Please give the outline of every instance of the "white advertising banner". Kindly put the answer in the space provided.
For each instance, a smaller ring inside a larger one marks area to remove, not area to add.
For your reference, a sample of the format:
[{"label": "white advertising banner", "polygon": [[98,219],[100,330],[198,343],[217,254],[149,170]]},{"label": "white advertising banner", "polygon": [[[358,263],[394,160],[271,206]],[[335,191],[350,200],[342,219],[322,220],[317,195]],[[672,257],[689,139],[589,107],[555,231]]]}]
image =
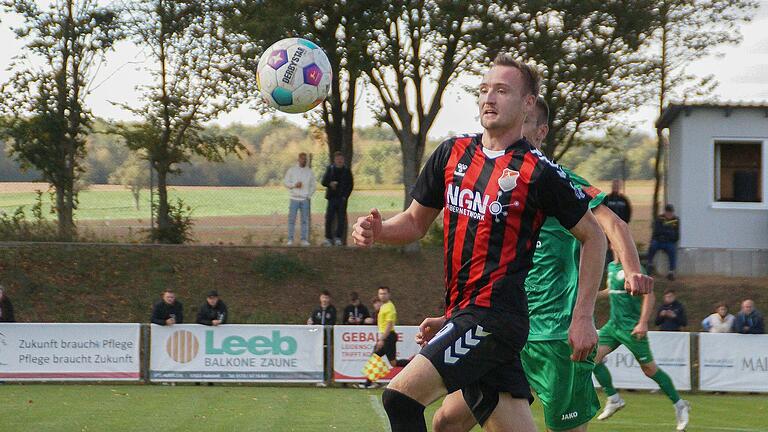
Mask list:
[{"label": "white advertising banner", "polygon": [[[663,369],[671,378],[677,390],[691,390],[690,334],[686,332],[658,332],[654,331],[648,333],[649,340],[654,360],[659,368]],[[622,345],[606,357],[604,361],[611,373],[614,387],[619,388],[644,389],[658,389],[658,384],[646,376],[642,371],[638,362],[627,348]],[[595,385],[599,386],[595,379]]]},{"label": "white advertising banner", "polygon": [[[333,360],[334,370],[333,377],[335,382],[364,382],[365,378],[362,372],[365,365],[373,352],[378,335],[377,326],[369,326],[351,325],[343,326],[336,325],[334,329],[334,350]],[[397,348],[397,359],[410,359],[420,351],[420,347],[415,342],[415,337],[418,332],[418,326],[396,326],[396,331],[398,335]],[[388,382],[403,368],[395,366],[387,376],[379,381]]]},{"label": "white advertising banner", "polygon": [[756,392],[768,392],[768,335],[748,335],[721,333],[699,333],[699,360],[700,368],[699,389],[705,391],[733,391]]},{"label": "white advertising banner", "polygon": [[0,380],[13,381],[33,381],[92,380],[96,381],[117,380],[127,381],[140,379],[140,324],[59,324],[37,323],[2,323],[0,327]]},{"label": "white advertising banner", "polygon": [[274,325],[228,325],[213,327],[193,324],[187,325],[161,326],[152,324],[151,331],[150,379],[154,381],[239,382],[323,382],[323,326]]}]

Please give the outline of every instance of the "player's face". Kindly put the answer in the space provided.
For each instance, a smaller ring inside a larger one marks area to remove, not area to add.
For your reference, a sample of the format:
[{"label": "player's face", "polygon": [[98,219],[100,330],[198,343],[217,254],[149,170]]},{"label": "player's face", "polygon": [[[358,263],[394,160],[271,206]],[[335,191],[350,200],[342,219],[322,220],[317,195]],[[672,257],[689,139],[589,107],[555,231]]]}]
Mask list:
[{"label": "player's face", "polygon": [[726,316],[728,311],[727,307],[723,306],[721,306],[717,308],[717,312],[720,316],[724,317]]},{"label": "player's face", "polygon": [[338,155],[334,157],[334,162],[335,166],[340,168],[344,166],[345,162],[345,159],[343,155]]},{"label": "player's face", "polygon": [[745,314],[750,314],[753,310],[753,302],[749,301],[744,301],[742,305],[742,309]]},{"label": "player's face", "polygon": [[218,297],[214,296],[209,296],[211,297],[207,297],[207,302],[211,307],[215,307],[218,302]]},{"label": "player's face", "polygon": [[484,76],[479,89],[479,109],[481,125],[488,130],[499,130],[508,129],[522,123],[527,113],[532,110],[535,98],[525,90],[524,79],[521,72],[516,68],[508,66],[494,66]]},{"label": "player's face", "polygon": [[384,303],[388,302],[390,298],[390,293],[388,290],[380,289],[378,291],[378,297],[381,302]]},{"label": "player's face", "polygon": [[541,146],[548,133],[548,126],[546,123],[542,124],[538,124],[538,112],[533,112],[535,113],[527,116],[523,124],[523,136],[537,149],[541,149]]},{"label": "player's face", "polygon": [[300,167],[305,167],[307,163],[307,158],[306,154],[302,153],[298,155],[298,163]]}]

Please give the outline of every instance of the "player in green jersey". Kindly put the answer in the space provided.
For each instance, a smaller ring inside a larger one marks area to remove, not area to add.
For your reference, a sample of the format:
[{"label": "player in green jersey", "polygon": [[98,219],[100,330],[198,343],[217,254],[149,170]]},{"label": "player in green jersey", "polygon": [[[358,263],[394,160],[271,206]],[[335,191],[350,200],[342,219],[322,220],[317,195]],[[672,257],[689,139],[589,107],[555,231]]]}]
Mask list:
[{"label": "player in green jersey", "polygon": [[[556,431],[585,431],[587,422],[599,411],[599,403],[591,378],[594,365],[592,358],[580,362],[572,361],[568,332],[578,292],[579,242],[553,218],[547,218],[542,227],[533,260],[533,266],[525,281],[530,321],[528,342],[520,355],[527,378],[544,406],[545,419],[548,429]],[[622,247],[616,254],[637,271],[625,281],[633,292],[651,292],[653,284],[652,278],[642,274],[638,255],[626,224],[602,203],[606,195],[582,178],[568,171],[573,183],[591,197],[590,207],[609,238]],[[468,432],[476,422],[460,391],[447,396],[433,419],[434,432]],[[535,115],[529,116],[524,125],[524,135],[538,149],[548,132],[548,108],[543,100],[538,99]],[[428,318],[422,325],[422,329],[429,326],[436,318]],[[421,343],[429,339],[416,339]]]},{"label": "player in green jersey", "polygon": [[605,408],[597,419],[604,420],[610,417],[625,406],[625,402],[613,386],[610,372],[602,361],[604,357],[621,345],[626,346],[636,359],[645,375],[655,381],[674,404],[678,431],[685,431],[689,421],[690,404],[679,396],[670,377],[662,370],[658,368],[652,356],[647,336],[648,327],[647,323],[654,306],[655,300],[653,295],[645,295],[641,297],[628,295],[623,288],[625,273],[619,261],[612,261],[608,267],[607,288],[599,293],[599,297],[610,297],[610,320],[599,330],[599,343],[594,374],[608,396]]}]

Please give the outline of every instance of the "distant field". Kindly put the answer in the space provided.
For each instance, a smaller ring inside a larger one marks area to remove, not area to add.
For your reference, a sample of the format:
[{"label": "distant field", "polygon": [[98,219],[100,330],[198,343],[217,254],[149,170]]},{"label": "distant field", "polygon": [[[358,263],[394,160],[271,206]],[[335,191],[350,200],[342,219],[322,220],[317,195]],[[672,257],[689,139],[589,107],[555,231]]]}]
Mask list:
[{"label": "distant field", "polygon": [[[321,431],[358,432],[389,431],[380,402],[380,390],[375,391],[333,388],[279,387],[231,387],[96,385],[2,385],[0,389],[0,431],[122,431],[213,431],[316,432]],[[768,430],[768,396],[683,394],[693,403],[689,432],[755,432]],[[674,431],[674,413],[671,404],[663,395],[644,392],[624,393],[627,407],[608,421],[592,421],[588,430],[598,432]],[[544,430],[540,403],[536,402],[532,407],[539,430]],[[426,416],[428,425],[438,405],[434,404],[427,409]]]},{"label": "distant field", "polygon": [[[171,201],[180,198],[192,208],[195,239],[201,243],[273,243],[283,241],[289,202],[287,191],[279,187],[214,187],[176,186],[170,188]],[[141,192],[140,209],[136,210],[132,195],[126,188],[116,185],[94,185],[79,194],[80,203],[75,215],[80,227],[98,237],[109,239],[133,239],[137,232],[150,226],[150,196],[148,191]],[[349,201],[348,211],[351,221],[375,207],[389,215],[402,209],[403,190],[390,185],[388,189],[360,189],[355,191]],[[633,219],[631,226],[635,239],[642,244],[649,243],[651,219],[650,215],[653,181],[629,181],[627,185],[626,192],[633,204]],[[28,215],[35,200],[35,190],[47,191],[47,185],[38,183],[0,183],[0,212],[13,213],[19,206],[24,206]],[[319,190],[312,199],[313,229],[316,239],[322,235],[325,206],[324,191]],[[50,200],[44,195],[44,212],[49,218]],[[596,186],[610,192],[610,182],[597,182]]]}]

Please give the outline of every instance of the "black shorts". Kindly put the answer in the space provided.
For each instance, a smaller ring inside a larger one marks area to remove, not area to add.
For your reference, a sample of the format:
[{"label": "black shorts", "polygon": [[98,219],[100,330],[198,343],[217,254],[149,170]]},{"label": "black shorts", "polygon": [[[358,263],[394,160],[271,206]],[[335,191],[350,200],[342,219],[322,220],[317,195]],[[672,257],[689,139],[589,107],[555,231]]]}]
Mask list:
[{"label": "black shorts", "polygon": [[462,389],[467,402],[480,425],[488,418],[495,407],[495,402],[483,407],[480,401],[489,394],[495,393],[497,398],[498,393],[508,393],[514,398],[533,400],[520,358],[520,353],[527,340],[528,328],[528,317],[497,312],[480,308],[469,308],[460,311],[449,319],[437,335],[419,352],[431,361],[441,376],[449,393]]},{"label": "black shorts", "polygon": [[394,366],[396,365],[396,351],[397,333],[393,331],[388,334],[384,340],[383,347],[373,352],[380,357],[386,356],[391,364]]}]

